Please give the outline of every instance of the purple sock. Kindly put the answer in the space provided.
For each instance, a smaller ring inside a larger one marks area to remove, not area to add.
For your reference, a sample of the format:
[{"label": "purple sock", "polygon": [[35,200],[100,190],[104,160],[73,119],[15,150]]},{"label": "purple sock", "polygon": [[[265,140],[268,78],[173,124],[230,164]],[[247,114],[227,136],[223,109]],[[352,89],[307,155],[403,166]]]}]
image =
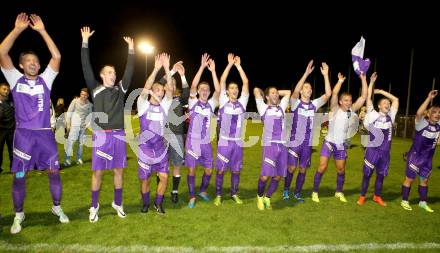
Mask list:
[{"label": "purple sock", "polygon": [[155,202],[156,206],[161,205],[163,201],[164,197],[164,196],[157,193],[156,195]]},{"label": "purple sock", "polygon": [[337,183],[336,192],[341,192],[343,191],[343,187],[345,179],[345,172],[341,174],[337,173]]},{"label": "purple sock", "polygon": [[270,198],[272,195],[276,190],[278,186],[279,182],[279,181],[274,178],[272,178],[267,192],[266,195],[266,196]]},{"label": "purple sock", "polygon": [[299,172],[297,176],[295,189],[294,193],[300,193],[302,190],[303,185],[305,181],[305,173],[303,173]]},{"label": "purple sock", "polygon": [[321,173],[317,171],[315,174],[314,179],[314,185],[313,192],[314,192],[318,193],[319,187],[323,174],[324,173]]},{"label": "purple sock", "polygon": [[375,190],[375,196],[379,196],[380,198],[382,190],[383,186],[384,176],[379,174],[376,175]]},{"label": "purple sock", "polygon": [[216,195],[218,196],[222,196],[222,185],[223,187],[224,174],[217,173],[216,176]]},{"label": "purple sock", "polygon": [[49,179],[50,190],[52,198],[53,204],[55,206],[59,206],[61,201],[62,189],[62,187],[60,175],[59,173],[50,173],[49,171],[48,175]]},{"label": "purple sock", "polygon": [[143,205],[148,206],[149,206],[150,200],[150,192],[143,193],[141,192],[143,203]]},{"label": "purple sock", "polygon": [[98,191],[92,191],[92,207],[96,208],[98,207],[99,197],[100,190],[96,190]]},{"label": "purple sock", "polygon": [[237,195],[239,186],[240,178],[240,173],[232,173],[231,176],[231,196]]},{"label": "purple sock", "polygon": [[114,191],[114,201],[116,205],[121,206],[122,204],[122,188],[118,189],[115,188]]},{"label": "purple sock", "polygon": [[361,194],[360,195],[365,197],[366,194],[368,190],[369,183],[371,176],[372,175],[368,176],[369,175],[364,174],[362,180],[361,190]]},{"label": "purple sock", "polygon": [[24,177],[20,178],[16,178],[16,176],[13,176],[12,198],[13,199],[14,209],[15,212],[22,212],[23,210],[23,205],[26,193],[26,178]]},{"label": "purple sock", "polygon": [[261,177],[258,182],[258,190],[257,192],[258,196],[262,197],[264,194],[265,189],[266,185],[266,182],[268,181],[263,181],[262,182]]},{"label": "purple sock", "polygon": [[[291,184],[291,183],[293,179],[294,174],[288,171],[287,172],[287,176],[285,178],[284,190],[287,191],[289,191]],[[298,174],[299,176],[299,173]]]},{"label": "purple sock", "polygon": [[425,201],[425,203],[428,199],[428,186],[423,186],[419,185],[418,187],[419,197],[420,197],[420,201]]},{"label": "purple sock", "polygon": [[194,198],[195,196],[195,176],[192,176],[188,175],[187,177],[187,181],[188,187],[190,198]]},{"label": "purple sock", "polygon": [[206,175],[208,174],[204,173],[202,179],[202,183],[200,187],[199,192],[206,192],[207,188],[208,187],[211,176],[212,175]]},{"label": "purple sock", "polygon": [[408,201],[409,196],[411,187],[407,187],[403,185],[402,186],[402,200],[407,201]]}]

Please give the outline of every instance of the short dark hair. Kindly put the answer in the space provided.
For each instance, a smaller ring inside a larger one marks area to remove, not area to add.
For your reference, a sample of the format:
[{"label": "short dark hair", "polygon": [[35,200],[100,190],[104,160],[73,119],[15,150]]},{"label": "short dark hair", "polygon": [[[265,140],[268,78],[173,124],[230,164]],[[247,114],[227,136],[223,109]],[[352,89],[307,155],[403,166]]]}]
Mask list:
[{"label": "short dark hair", "polygon": [[385,97],[384,97],[380,99],[379,100],[377,104],[379,105],[383,100],[387,100],[391,103],[390,99],[389,99]]},{"label": "short dark hair", "polygon": [[9,84],[5,82],[6,83],[0,83],[0,87],[5,86],[10,87],[10,85]]},{"label": "short dark hair", "polygon": [[227,88],[225,89],[229,89],[229,86],[234,84],[238,86],[239,85],[235,82],[230,82],[227,84]]},{"label": "short dark hair", "polygon": [[272,88],[277,89],[275,86],[270,86],[266,88],[264,92],[264,95],[267,96],[268,96],[270,91]]},{"label": "short dark hair", "polygon": [[23,51],[21,54],[20,52],[19,59],[19,63],[22,63],[22,61],[24,57],[25,56],[30,54],[33,55],[39,60],[38,56],[34,51],[30,50],[25,50],[27,51]]},{"label": "short dark hair", "polygon": [[79,91],[82,92],[86,92],[88,94],[89,93],[87,88],[83,88]]},{"label": "short dark hair", "polygon": [[433,108],[440,108],[440,104],[433,104],[430,108],[430,109]]},{"label": "short dark hair", "polygon": [[344,92],[340,94],[338,100],[341,100],[343,98],[341,97],[348,96],[352,97],[352,95],[348,92]]},{"label": "short dark hair", "polygon": [[200,82],[197,86],[197,88],[198,90],[200,86],[203,85],[207,85],[209,87],[210,86],[208,82],[204,81]]}]

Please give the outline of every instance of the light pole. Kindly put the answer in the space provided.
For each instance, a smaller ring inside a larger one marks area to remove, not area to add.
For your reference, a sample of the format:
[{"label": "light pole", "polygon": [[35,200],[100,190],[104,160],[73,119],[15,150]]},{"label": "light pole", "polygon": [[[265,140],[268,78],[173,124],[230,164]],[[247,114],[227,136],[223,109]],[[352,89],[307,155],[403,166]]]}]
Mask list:
[{"label": "light pole", "polygon": [[154,49],[154,47],[150,44],[147,42],[141,42],[138,47],[141,51],[141,52],[145,54],[145,59],[146,67],[145,65],[146,72],[147,78],[148,76],[148,54],[149,54],[153,53]]}]

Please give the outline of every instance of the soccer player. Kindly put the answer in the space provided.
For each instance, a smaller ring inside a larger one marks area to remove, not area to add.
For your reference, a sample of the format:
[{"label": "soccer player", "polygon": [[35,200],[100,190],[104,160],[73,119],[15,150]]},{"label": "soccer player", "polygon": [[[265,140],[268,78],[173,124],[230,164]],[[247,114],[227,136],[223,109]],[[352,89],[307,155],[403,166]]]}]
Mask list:
[{"label": "soccer player", "polygon": [[[29,16],[25,13],[20,13],[16,19],[14,28],[0,45],[0,61],[1,69],[6,79],[11,86],[11,90],[15,105],[16,129],[14,135],[13,147],[14,151],[11,171],[13,176],[12,195],[14,207],[16,214],[10,232],[14,234],[19,233],[22,229],[21,225],[25,218],[23,207],[26,191],[26,173],[35,167],[39,170],[48,169],[49,184],[53,202],[52,213],[59,217],[60,223],[68,223],[69,219],[64,213],[60,205],[62,192],[62,186],[59,171],[59,163],[57,147],[54,134],[51,129],[50,120],[50,94],[53,82],[58,73],[61,59],[61,55],[57,47],[47,32],[41,18],[33,13]],[[51,54],[51,58],[48,65],[43,73],[39,74],[40,64],[38,56],[33,52],[27,51],[20,54],[19,65],[23,71],[23,75],[16,69],[8,53],[13,45],[16,39],[29,26],[39,33],[45,42]]]},{"label": "soccer player", "polygon": [[[205,53],[201,59],[201,65],[193,80],[190,90],[189,107],[189,114],[190,122],[187,135],[186,144],[186,152],[185,165],[189,168],[187,180],[190,198],[188,205],[189,208],[194,208],[196,199],[195,196],[195,178],[196,166],[199,164],[204,167],[204,173],[198,196],[209,202],[209,197],[206,191],[212,174],[212,165],[213,161],[212,146],[210,138],[211,122],[211,117],[214,112],[214,109],[218,106],[218,102],[220,90],[220,86],[215,69],[215,64],[214,60],[210,59],[208,54]],[[210,93],[210,87],[208,82],[200,82],[201,75],[206,67],[211,71],[215,90],[212,97],[208,100]]]},{"label": "soccer player", "polygon": [[368,189],[370,179],[374,171],[376,171],[376,176],[375,189],[373,197],[373,201],[382,206],[386,206],[386,203],[382,200],[381,195],[384,177],[388,175],[390,159],[390,153],[392,134],[392,129],[398,109],[399,103],[398,98],[387,92],[379,89],[374,89],[374,94],[380,94],[386,97],[385,98],[381,98],[378,103],[379,111],[374,110],[372,98],[373,87],[377,77],[376,73],[373,73],[370,79],[366,104],[367,108],[367,113],[363,123],[365,127],[369,132],[369,140],[365,154],[363,170],[363,176],[361,188],[361,194],[356,204],[364,205],[366,200],[365,196]]},{"label": "soccer player", "polygon": [[[258,112],[260,115],[264,126],[262,143],[263,145],[261,171],[258,183],[257,200],[257,207],[259,210],[272,209],[270,198],[277,188],[281,177],[285,177],[287,172],[287,151],[286,142],[284,136],[284,127],[285,112],[289,102],[289,98],[291,94],[291,90],[282,90],[278,91],[275,87],[267,87],[264,93],[261,89],[255,87],[254,92]],[[266,184],[270,177],[271,179],[270,184],[266,193],[264,195]],[[284,97],[280,101],[280,96]],[[263,99],[265,98],[267,102],[265,103]]]},{"label": "soccer player", "polygon": [[361,96],[356,101],[353,105],[351,94],[343,92],[338,98],[338,95],[345,78],[340,72],[338,75],[338,81],[333,90],[330,104],[329,123],[328,132],[322,145],[320,156],[320,164],[314,176],[314,186],[312,194],[312,201],[319,202],[318,192],[320,183],[323,175],[327,168],[330,157],[333,155],[337,172],[337,185],[335,195],[341,202],[347,202],[347,201],[342,191],[345,178],[345,167],[347,155],[346,148],[344,142],[347,137],[347,134],[349,130],[349,123],[353,113],[360,109],[360,108],[365,102],[367,95],[367,91],[368,87],[365,74],[360,75],[362,86]]},{"label": "soccer player", "polygon": [[[172,77],[172,87],[174,91],[172,103],[170,109],[165,130],[165,139],[169,142],[168,151],[169,160],[173,166],[173,170],[171,199],[174,204],[178,203],[178,189],[181,177],[180,169],[184,162],[184,135],[186,135],[184,117],[184,110],[183,106],[188,103],[189,95],[189,87],[185,75],[185,69],[181,60],[175,64],[170,72],[172,76],[177,72],[180,76],[182,85],[182,89],[178,89],[176,86],[176,80]],[[166,83],[166,80],[162,81]]]},{"label": "soccer player", "polygon": [[321,72],[324,78],[325,86],[325,94],[316,99],[311,100],[312,91],[312,87],[310,83],[306,82],[307,78],[312,72],[314,68],[312,59],[309,63],[302,77],[296,85],[291,96],[290,102],[293,115],[293,121],[289,146],[288,153],[288,169],[284,187],[283,196],[283,200],[289,200],[289,190],[296,168],[299,168],[299,172],[296,179],[296,184],[293,196],[297,201],[302,202],[304,201],[301,193],[305,178],[306,169],[311,166],[312,145],[313,135],[313,124],[315,112],[321,107],[326,104],[331,95],[331,88],[328,74],[329,68],[326,63],[322,63]]},{"label": "soccer player", "polygon": [[73,146],[75,141],[79,140],[77,153],[76,158],[76,164],[83,165],[82,157],[83,153],[83,147],[86,139],[85,133],[87,126],[86,118],[92,111],[93,105],[88,101],[89,94],[87,88],[81,89],[79,98],[75,98],[68,107],[67,114],[65,117],[66,121],[66,125],[67,133],[68,137],[65,150],[65,158],[64,165],[68,166],[72,165],[70,159],[73,153]]},{"label": "soccer player", "polygon": [[[166,54],[160,54],[155,57],[155,63],[154,70],[148,78],[141,94],[137,102],[138,113],[140,122],[141,132],[139,139],[138,166],[138,175],[141,182],[141,193],[143,202],[143,206],[140,212],[148,212],[150,201],[150,187],[151,175],[155,172],[159,175],[160,181],[157,188],[156,198],[154,202],[154,207],[159,214],[164,214],[165,212],[162,205],[164,196],[166,190],[169,168],[167,146],[164,137],[164,130],[174,91],[171,85],[171,75],[169,67],[170,63],[170,56]],[[156,75],[163,66],[166,74],[167,83],[165,89],[162,84],[155,82]]]},{"label": "soccer player", "polygon": [[[223,73],[220,80],[220,84],[221,88],[219,101],[220,103],[218,115],[220,124],[216,163],[216,197],[213,203],[218,206],[222,203],[222,192],[224,173],[229,167],[231,171],[231,198],[238,204],[243,204],[242,200],[237,196],[243,160],[243,150],[242,131],[245,118],[246,108],[249,98],[249,81],[241,65],[241,58],[232,54],[228,54],[228,64]],[[232,66],[235,66],[239,72],[243,85],[240,98],[238,98],[239,88],[236,83],[230,82],[226,89],[226,81]]]},{"label": "soccer player", "polygon": [[[93,35],[94,31],[91,31],[89,27],[81,28],[82,40],[81,58],[83,71],[87,86],[91,92],[94,104],[93,111],[95,119],[93,126],[92,174],[92,184],[91,189],[92,201],[90,210],[89,221],[93,223],[98,221],[99,202],[99,194],[101,186],[101,181],[104,170],[113,170],[114,174],[114,200],[111,205],[117,212],[118,215],[121,219],[126,217],[122,204],[123,170],[127,165],[126,158],[126,147],[124,125],[124,97],[130,85],[134,69],[134,46],[133,39],[129,37],[124,37],[125,42],[128,44],[128,55],[125,70],[121,81],[116,83],[116,74],[114,66],[106,65],[101,69],[100,74],[102,84],[98,82],[95,78],[91,64],[88,45],[89,38]],[[108,119],[106,123],[100,122],[101,115]]]},{"label": "soccer player", "polygon": [[432,172],[432,160],[440,133],[440,127],[439,123],[440,115],[440,106],[434,105],[429,108],[425,118],[425,112],[431,102],[438,94],[438,90],[432,90],[417,111],[415,119],[415,128],[416,132],[413,140],[413,144],[407,154],[406,178],[405,179],[402,186],[402,197],[401,206],[406,210],[412,211],[412,209],[408,201],[411,185],[418,175],[419,179],[419,184],[418,189],[420,200],[418,206],[428,212],[435,212],[427,205],[428,195],[428,184],[429,178]]}]

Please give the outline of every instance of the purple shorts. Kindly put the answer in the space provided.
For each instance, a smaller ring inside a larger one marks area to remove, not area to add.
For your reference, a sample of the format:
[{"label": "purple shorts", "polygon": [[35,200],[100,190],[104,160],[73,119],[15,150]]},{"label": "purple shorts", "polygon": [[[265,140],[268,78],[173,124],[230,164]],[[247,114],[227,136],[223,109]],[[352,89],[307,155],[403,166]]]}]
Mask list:
[{"label": "purple shorts", "polygon": [[52,170],[59,170],[59,162],[57,146],[55,139],[55,136],[51,129],[32,130],[32,129],[17,128],[14,133],[13,148],[13,158],[11,170],[12,173],[21,172],[25,172],[33,170],[35,166],[39,170],[43,170],[47,169]]},{"label": "purple shorts", "polygon": [[169,174],[169,168],[167,147],[164,145],[160,147],[149,147],[144,144],[140,144],[138,152],[138,175],[140,180],[146,180],[150,177],[153,172],[160,173],[164,173]]},{"label": "purple shorts", "polygon": [[[185,144],[186,148],[185,162],[185,166],[189,168],[196,168],[198,164],[202,165],[205,168],[212,168],[213,164],[213,156],[212,147],[211,143],[203,144],[200,143],[200,141],[188,139],[187,140]],[[193,143],[196,142],[196,144]]]},{"label": "purple shorts", "polygon": [[320,156],[322,156],[330,158],[333,153],[334,160],[346,160],[347,158],[347,153],[346,149],[345,144],[340,144],[338,145],[333,143],[326,140],[325,139],[322,145]]},{"label": "purple shorts", "polygon": [[423,178],[429,178],[432,171],[432,158],[427,158],[421,155],[416,152],[413,152],[409,151],[407,157],[406,175],[408,178],[415,179],[417,175]]},{"label": "purple shorts", "polygon": [[285,144],[279,143],[270,143],[270,144],[263,146],[262,163],[260,176],[278,176],[285,177],[287,174],[287,148]]},{"label": "purple shorts", "polygon": [[125,131],[123,129],[119,129],[115,130],[94,131],[93,134],[92,162],[92,170],[102,170],[120,168],[127,168],[126,153]]},{"label": "purple shorts", "polygon": [[376,148],[367,148],[366,151],[364,161],[364,166],[363,168],[364,174],[369,176],[373,173],[374,169],[376,169],[376,173],[381,175],[386,176],[388,175],[390,159],[390,153]]},{"label": "purple shorts", "polygon": [[237,172],[241,171],[243,159],[243,154],[242,141],[229,140],[225,140],[220,138],[218,145],[217,152],[216,165],[216,169],[222,171],[226,171],[229,167],[233,172]]},{"label": "purple shorts", "polygon": [[307,144],[303,144],[297,147],[292,147],[288,149],[288,163],[287,161],[288,166],[291,166],[303,168],[310,168],[311,164],[312,147],[308,145],[308,142]]}]

